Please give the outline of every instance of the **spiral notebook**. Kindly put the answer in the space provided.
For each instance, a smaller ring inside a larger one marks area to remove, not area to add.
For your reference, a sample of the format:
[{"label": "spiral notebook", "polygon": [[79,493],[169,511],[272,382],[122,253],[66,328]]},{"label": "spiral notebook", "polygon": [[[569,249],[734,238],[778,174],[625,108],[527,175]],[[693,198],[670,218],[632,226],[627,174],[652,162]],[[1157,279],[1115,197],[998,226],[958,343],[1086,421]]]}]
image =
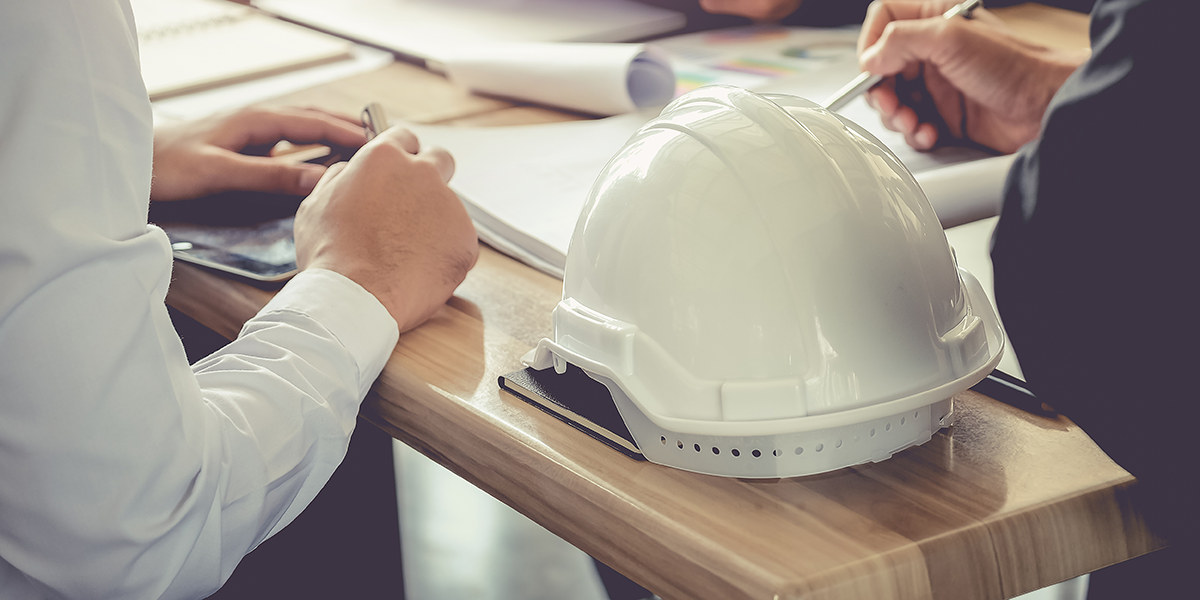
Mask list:
[{"label": "spiral notebook", "polygon": [[151,101],[351,58],[354,45],[348,41],[280,20],[252,8],[223,0],[131,0],[138,31],[142,73]]}]

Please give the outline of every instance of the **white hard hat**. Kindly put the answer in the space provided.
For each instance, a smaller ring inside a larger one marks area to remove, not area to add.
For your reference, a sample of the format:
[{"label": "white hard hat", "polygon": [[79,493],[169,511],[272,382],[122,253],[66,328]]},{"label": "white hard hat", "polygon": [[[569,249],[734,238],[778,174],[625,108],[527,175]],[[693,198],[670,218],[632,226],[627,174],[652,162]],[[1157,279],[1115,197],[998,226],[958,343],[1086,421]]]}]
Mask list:
[{"label": "white hard hat", "polygon": [[555,340],[544,339],[525,360],[535,368],[577,366],[608,387],[625,422],[647,460],[696,472],[737,477],[780,477],[818,473],[891,456],[895,451],[924,442],[952,419],[952,395],[978,382],[997,364],[1004,342],[998,320],[977,279],[958,267],[933,209],[910,173],[876,138],[855,124],[800,97],[757,94],[729,86],[709,86],[680,97],[634,135],[599,174],[571,239],[565,269],[563,298],[553,313]]}]

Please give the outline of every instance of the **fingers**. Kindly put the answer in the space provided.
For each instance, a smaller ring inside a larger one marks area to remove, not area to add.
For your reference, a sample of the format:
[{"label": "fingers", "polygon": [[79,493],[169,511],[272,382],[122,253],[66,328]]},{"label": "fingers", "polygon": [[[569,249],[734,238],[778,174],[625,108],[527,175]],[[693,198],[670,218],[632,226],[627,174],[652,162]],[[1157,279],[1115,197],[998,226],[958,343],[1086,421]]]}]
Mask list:
[{"label": "fingers", "polygon": [[302,107],[282,107],[281,110],[285,110],[289,109],[296,110],[301,110],[322,113],[334,118],[339,119],[353,125],[362,126],[362,120],[360,117],[335,111],[329,110],[316,106],[309,105]]},{"label": "fingers", "polygon": [[396,145],[409,154],[415,155],[417,159],[432,163],[436,168],[443,183],[449,182],[455,170],[455,163],[453,158],[445,149],[434,147],[421,150],[418,138],[410,131],[401,127],[393,127],[385,131],[378,136],[379,143],[388,143]]},{"label": "fingers", "polygon": [[452,156],[445,150],[441,148],[435,147],[422,152],[418,157],[433,163],[440,175],[443,183],[448,183],[452,177],[455,171],[455,162]]},{"label": "fingers", "polygon": [[[192,198],[232,190],[242,190],[307,195],[325,172],[321,165],[299,164],[286,158],[274,158],[248,150],[258,147],[270,147],[284,139],[298,144],[317,142],[357,149],[367,141],[361,123],[344,116],[311,109],[269,109],[260,107],[241,110],[233,114],[174,126],[157,128],[155,132],[155,178],[151,197],[157,201]],[[408,129],[394,127],[381,134],[379,143],[392,145],[404,153],[432,163],[444,183],[454,172],[454,161],[443,151],[423,152],[418,138]]]},{"label": "fingers", "polygon": [[897,21],[939,17],[947,10],[958,3],[952,0],[936,0],[932,1],[914,0],[876,0],[869,5],[858,42],[858,50],[859,56],[868,48],[875,44],[882,35],[888,24]]},{"label": "fingers", "polygon": [[914,65],[924,62],[930,62],[945,45],[941,39],[946,27],[958,25],[957,23],[940,19],[893,21],[885,25],[878,40],[864,50],[859,57],[860,66],[863,70],[882,75],[893,75],[907,70],[911,71]]},{"label": "fingers", "polygon": [[919,124],[915,110],[901,103],[891,87],[890,82],[888,81],[872,92],[872,97],[878,99],[870,103],[879,111],[882,124],[888,129],[907,135],[913,133]]},{"label": "fingers", "polygon": [[903,134],[907,143],[916,150],[930,150],[937,144],[939,137],[938,127],[932,123],[921,121],[916,111],[911,107],[901,103],[896,93],[893,80],[888,79],[869,92],[867,98],[868,103],[879,112],[882,124],[888,129]]},{"label": "fingers", "polygon": [[324,173],[319,179],[316,185],[312,188],[311,193],[316,193],[324,186],[331,185],[331,182],[345,169],[348,164],[347,162],[340,162],[332,165],[325,169]]},{"label": "fingers", "polygon": [[217,145],[235,151],[245,147],[264,144],[271,145],[283,139],[298,143],[328,142],[342,146],[356,148],[366,143],[366,136],[360,123],[333,114],[311,109],[280,109],[250,108],[239,113],[227,121],[228,126],[211,141]]},{"label": "fingers", "polygon": [[[251,156],[230,152],[215,152],[212,157],[214,170],[221,173],[222,186],[226,189],[235,189],[301,195],[310,194],[326,172],[326,168],[319,165],[307,164],[296,164],[267,157]],[[454,161],[446,151],[436,148],[421,152],[418,138],[408,129],[396,127],[386,131],[377,138],[379,143],[385,143],[398,148],[405,153],[434,164],[442,178],[442,182],[447,182],[454,171]],[[331,176],[341,171],[345,164],[338,163],[335,170]]]},{"label": "fingers", "polygon": [[398,144],[401,149],[410,154],[417,154],[420,150],[420,144],[417,136],[407,129],[402,127],[392,127],[379,134],[377,137],[381,144],[385,142]]},{"label": "fingers", "polygon": [[224,153],[213,157],[212,167],[221,172],[221,187],[225,190],[241,190],[300,195],[308,195],[327,172],[325,167],[306,163],[295,164],[266,157],[250,156],[233,153]]},{"label": "fingers", "polygon": [[964,99],[958,88],[945,78],[937,68],[931,68],[926,71],[923,82],[926,89],[928,99],[925,104],[930,118],[924,120],[936,120],[945,127],[945,132],[952,138],[961,139],[967,137],[968,133],[965,129]]},{"label": "fingers", "polygon": [[939,138],[939,130],[933,123],[925,122],[919,124],[911,134],[906,134],[906,142],[915,149],[925,151],[933,149],[937,145]]}]

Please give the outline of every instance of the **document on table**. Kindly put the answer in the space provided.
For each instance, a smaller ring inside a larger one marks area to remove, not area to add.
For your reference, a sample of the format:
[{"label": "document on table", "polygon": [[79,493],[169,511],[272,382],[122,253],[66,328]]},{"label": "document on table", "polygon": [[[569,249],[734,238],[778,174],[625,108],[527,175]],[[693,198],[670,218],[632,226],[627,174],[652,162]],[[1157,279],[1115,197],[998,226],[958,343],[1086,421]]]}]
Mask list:
[{"label": "document on table", "polygon": [[[446,147],[456,158],[457,170],[451,185],[466,205],[484,242],[547,273],[561,277],[570,238],[593,181],[605,164],[641,126],[658,114],[657,108],[596,120],[510,127],[472,128],[441,126],[410,126],[424,143]],[[859,73],[853,50],[858,31],[752,27],[682,36],[654,43],[669,54],[676,73],[677,95],[705,84],[727,83],[766,93],[788,93],[821,102]],[[875,134],[914,174],[946,227],[997,214],[1001,188],[1013,157],[995,157],[966,148],[946,148],[924,154],[910,149],[901,136],[882,127],[875,112],[860,97],[840,113]]]},{"label": "document on table", "polygon": [[405,56],[421,59],[444,60],[448,52],[465,45],[508,42],[621,42],[669,32],[685,26],[686,18],[682,13],[627,0],[253,0],[253,5],[288,19],[345,37],[388,49]]},{"label": "document on table", "polygon": [[456,170],[451,186],[464,202],[482,240],[499,250],[550,274],[561,277],[568,243],[592,182],[601,169],[632,134],[659,111],[649,110],[596,120],[513,127],[466,128],[408,125],[424,143],[448,148],[455,158]]}]

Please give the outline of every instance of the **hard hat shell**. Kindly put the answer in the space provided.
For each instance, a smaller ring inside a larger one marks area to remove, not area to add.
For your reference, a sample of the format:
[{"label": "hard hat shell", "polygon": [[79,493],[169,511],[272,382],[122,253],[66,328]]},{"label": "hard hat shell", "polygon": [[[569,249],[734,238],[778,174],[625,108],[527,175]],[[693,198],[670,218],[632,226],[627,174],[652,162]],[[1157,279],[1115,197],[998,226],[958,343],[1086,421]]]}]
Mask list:
[{"label": "hard hat shell", "polygon": [[573,363],[607,386],[645,456],[655,462],[706,473],[744,477],[774,477],[820,472],[889,456],[895,451],[925,440],[950,421],[953,395],[981,380],[999,359],[1004,339],[994,312],[975,278],[958,268],[935,213],[911,174],[885,146],[857,125],[806,100],[791,96],[757,94],[730,86],[706,86],[681,97],[635,134],[598,175],[571,239],[565,268],[563,298],[554,311],[555,340],[543,340],[528,361],[535,367]]}]

